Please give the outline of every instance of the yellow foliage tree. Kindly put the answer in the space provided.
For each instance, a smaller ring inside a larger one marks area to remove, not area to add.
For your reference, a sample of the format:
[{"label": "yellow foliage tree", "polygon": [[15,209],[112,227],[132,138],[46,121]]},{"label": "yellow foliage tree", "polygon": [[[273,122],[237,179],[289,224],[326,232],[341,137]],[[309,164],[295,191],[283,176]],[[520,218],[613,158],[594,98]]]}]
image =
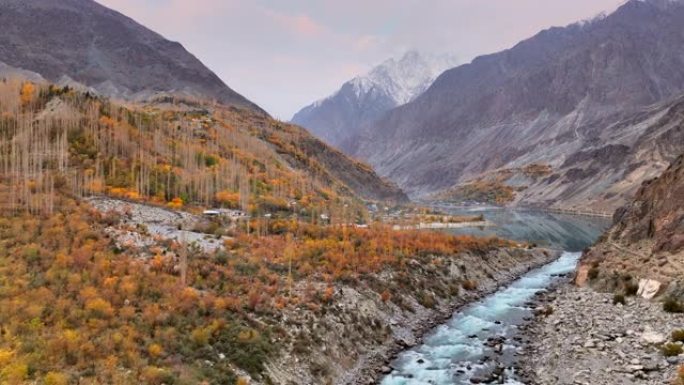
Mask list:
[{"label": "yellow foliage tree", "polygon": [[204,346],[208,344],[210,336],[210,330],[209,330],[205,328],[197,328],[191,332],[191,337],[194,343],[198,346]]},{"label": "yellow foliage tree", "polygon": [[50,372],[45,376],[44,380],[44,384],[47,385],[67,385],[68,383],[68,377],[65,375],[61,373],[55,372]]},{"label": "yellow foliage tree", "polygon": [[21,89],[20,94],[21,105],[25,106],[33,102],[35,94],[35,87],[32,83],[28,82],[26,82],[22,85]]},{"label": "yellow foliage tree", "polygon": [[148,352],[152,358],[157,358],[163,355],[163,349],[159,344],[153,343],[148,348]]},{"label": "yellow foliage tree", "polygon": [[168,203],[168,206],[173,209],[179,209],[183,207],[184,203],[182,199],[178,197],[172,199],[172,201]]},{"label": "yellow foliage tree", "polygon": [[239,193],[235,192],[227,191],[221,191],[217,192],[215,198],[217,202],[221,204],[226,205],[232,208],[236,208],[239,207],[240,197]]},{"label": "yellow foliage tree", "polygon": [[2,349],[0,349],[0,367],[4,367],[10,363],[13,359],[15,353],[10,350]]},{"label": "yellow foliage tree", "polygon": [[114,314],[114,310],[109,302],[101,298],[96,298],[86,302],[85,308],[91,312],[95,317],[102,318],[111,318]]},{"label": "yellow foliage tree", "polygon": [[17,362],[11,364],[7,366],[0,372],[0,376],[4,381],[2,382],[3,384],[14,385],[24,384],[28,376],[28,365],[22,362]]}]

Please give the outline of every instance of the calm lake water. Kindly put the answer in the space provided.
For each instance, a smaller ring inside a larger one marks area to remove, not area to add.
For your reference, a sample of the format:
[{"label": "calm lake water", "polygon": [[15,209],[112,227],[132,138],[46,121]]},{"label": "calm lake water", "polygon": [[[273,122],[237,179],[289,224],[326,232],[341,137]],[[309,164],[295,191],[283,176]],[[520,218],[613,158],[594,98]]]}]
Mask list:
[{"label": "calm lake water", "polygon": [[404,352],[392,363],[393,372],[382,380],[382,385],[436,385],[469,384],[473,378],[486,378],[493,372],[503,372],[506,384],[520,384],[516,378],[514,367],[520,357],[515,354],[521,348],[515,339],[520,325],[533,315],[533,310],[526,305],[536,293],[549,287],[563,275],[574,270],[583,249],[591,245],[610,224],[610,219],[491,208],[467,208],[449,210],[456,214],[482,214],[497,226],[475,229],[448,229],[450,233],[481,235],[495,235],[510,239],[533,242],[565,251],[560,259],[538,269],[531,271],[510,285],[489,296],[458,310],[447,323],[440,326],[427,335],[422,344]]},{"label": "calm lake water", "polygon": [[611,218],[581,216],[532,211],[517,210],[488,207],[472,207],[468,208],[453,208],[445,210],[454,215],[477,215],[482,214],[489,221],[496,225],[491,227],[452,229],[446,230],[455,234],[469,234],[481,236],[489,236],[493,235],[508,239],[533,242],[539,245],[570,251],[581,251],[592,244],[611,224]]}]

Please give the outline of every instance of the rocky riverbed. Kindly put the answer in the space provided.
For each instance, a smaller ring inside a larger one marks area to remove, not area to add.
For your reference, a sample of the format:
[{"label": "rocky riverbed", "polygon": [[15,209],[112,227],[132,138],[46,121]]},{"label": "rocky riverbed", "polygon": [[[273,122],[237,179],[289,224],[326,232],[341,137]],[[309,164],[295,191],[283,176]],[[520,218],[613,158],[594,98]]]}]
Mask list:
[{"label": "rocky riverbed", "polygon": [[673,330],[684,328],[684,316],[663,312],[661,302],[632,297],[626,298],[626,304],[613,304],[613,294],[600,293],[589,289],[566,285],[543,297],[542,304],[552,309],[553,313],[539,316],[536,322],[529,325],[524,333],[528,342],[520,354],[525,357],[521,374],[526,384],[628,385],[633,384],[671,384],[678,366],[684,363],[684,356],[666,357],[661,353],[660,347],[668,341]]}]

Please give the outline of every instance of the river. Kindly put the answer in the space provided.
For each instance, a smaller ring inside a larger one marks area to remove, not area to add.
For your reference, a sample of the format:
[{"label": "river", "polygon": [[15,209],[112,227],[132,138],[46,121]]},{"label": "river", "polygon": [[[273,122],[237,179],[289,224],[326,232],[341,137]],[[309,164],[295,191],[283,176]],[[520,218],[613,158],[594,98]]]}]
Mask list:
[{"label": "river", "polygon": [[441,385],[464,384],[491,379],[492,372],[501,374],[507,384],[521,384],[516,379],[514,367],[520,358],[516,353],[520,348],[517,328],[533,315],[533,309],[528,305],[537,292],[544,290],[575,269],[582,250],[592,244],[610,224],[610,219],[493,208],[462,208],[449,210],[454,214],[483,214],[487,220],[494,223],[494,227],[445,230],[452,233],[480,235],[495,235],[510,239],[532,242],[548,247],[565,250],[558,260],[526,274],[508,286],[457,311],[448,322],[438,327],[426,336],[422,344],[400,354],[392,363],[393,371],[382,380],[381,385]]}]

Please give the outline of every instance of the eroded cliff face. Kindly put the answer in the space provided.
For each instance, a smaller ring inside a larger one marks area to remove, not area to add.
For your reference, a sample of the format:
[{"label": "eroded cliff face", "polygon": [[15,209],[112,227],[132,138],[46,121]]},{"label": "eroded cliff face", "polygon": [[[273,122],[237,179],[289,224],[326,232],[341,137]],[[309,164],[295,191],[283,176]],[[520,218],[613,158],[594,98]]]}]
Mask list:
[{"label": "eroded cliff face", "polygon": [[608,290],[616,290],[629,284],[635,285],[638,279],[650,279],[663,283],[661,292],[678,296],[683,295],[684,271],[684,155],[676,159],[672,164],[660,177],[643,183],[632,202],[617,210],[614,216],[614,224],[596,245],[586,251],[583,257],[577,280],[579,284],[589,283],[598,288]]}]

